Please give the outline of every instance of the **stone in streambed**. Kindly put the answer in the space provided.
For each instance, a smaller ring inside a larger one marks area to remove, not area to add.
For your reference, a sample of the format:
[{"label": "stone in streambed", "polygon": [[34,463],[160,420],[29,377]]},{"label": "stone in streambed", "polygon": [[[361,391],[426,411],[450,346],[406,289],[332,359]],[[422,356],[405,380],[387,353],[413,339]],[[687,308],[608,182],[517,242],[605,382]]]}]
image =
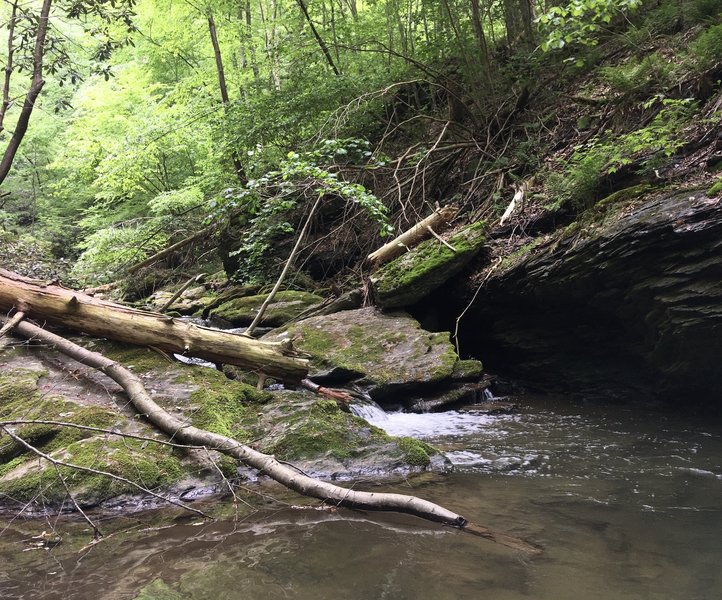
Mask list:
[{"label": "stone in streambed", "polygon": [[295,349],[310,355],[312,366],[311,378],[316,373],[341,373],[368,386],[370,395],[376,400],[413,392],[449,381],[459,358],[450,342],[448,332],[433,333],[423,330],[416,320],[402,312],[387,314],[369,307],[309,319],[293,324],[282,334],[271,334],[268,339],[291,338]]},{"label": "stone in streambed", "polygon": [[[169,361],[167,357],[149,349],[77,337],[73,341],[100,352],[135,372],[156,402],[166,410],[189,424],[248,443],[298,464],[300,468],[321,476],[344,479],[359,476],[383,476],[430,470],[444,470],[449,464],[443,456],[424,443],[404,438],[394,438],[357,417],[341,411],[335,404],[307,393],[292,392],[268,393],[229,379],[217,370]],[[99,372],[79,364],[48,348],[19,346],[0,350],[0,419],[38,419],[68,422],[161,440],[169,439],[136,414],[120,387]],[[228,489],[219,472],[230,478],[237,477],[238,462],[212,451],[173,448],[148,441],[111,436],[105,433],[53,425],[31,424],[14,427],[15,432],[37,448],[59,460],[116,474],[175,499],[221,493]],[[0,511],[15,511],[20,505],[29,515],[68,506],[66,490],[54,467],[5,434],[0,440]],[[127,511],[164,505],[163,501],[145,495],[131,484],[96,474],[61,468],[76,501],[83,507],[99,506]]]}]

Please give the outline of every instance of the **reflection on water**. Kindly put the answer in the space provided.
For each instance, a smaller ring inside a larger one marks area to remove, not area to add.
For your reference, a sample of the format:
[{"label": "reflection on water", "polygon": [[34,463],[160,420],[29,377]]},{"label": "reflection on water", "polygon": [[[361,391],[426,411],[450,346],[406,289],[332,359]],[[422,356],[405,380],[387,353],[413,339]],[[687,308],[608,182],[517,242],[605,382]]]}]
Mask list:
[{"label": "reflection on water", "polygon": [[400,492],[414,493],[456,509],[471,520],[527,538],[545,548],[543,555],[531,559],[485,540],[406,516],[303,510],[262,511],[243,521],[179,526],[112,537],[83,554],[58,547],[24,553],[22,527],[14,523],[0,541],[0,598],[85,599],[89,598],[161,600],[200,599],[462,599],[714,599],[722,597],[722,541],[722,430],[718,425],[617,407],[565,407],[562,403],[521,401],[519,414],[488,416],[459,413],[387,416],[387,427],[415,434],[444,447],[457,465],[456,474],[430,482],[386,486]]}]

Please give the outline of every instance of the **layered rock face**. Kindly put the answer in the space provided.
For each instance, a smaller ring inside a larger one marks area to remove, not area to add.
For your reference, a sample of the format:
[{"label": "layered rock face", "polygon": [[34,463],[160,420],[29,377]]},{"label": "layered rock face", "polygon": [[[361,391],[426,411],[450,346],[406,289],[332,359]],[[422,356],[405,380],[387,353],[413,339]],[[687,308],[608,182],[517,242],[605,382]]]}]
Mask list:
[{"label": "layered rock face", "polygon": [[[659,196],[639,206],[616,207],[604,220],[575,224],[558,234],[537,242],[533,250],[496,270],[464,320],[464,347],[483,357],[489,366],[547,389],[562,389],[588,395],[649,397],[720,408],[718,388],[722,344],[722,198],[708,198],[701,192],[683,191]],[[456,284],[460,300],[467,302],[473,292],[468,282]]]}]

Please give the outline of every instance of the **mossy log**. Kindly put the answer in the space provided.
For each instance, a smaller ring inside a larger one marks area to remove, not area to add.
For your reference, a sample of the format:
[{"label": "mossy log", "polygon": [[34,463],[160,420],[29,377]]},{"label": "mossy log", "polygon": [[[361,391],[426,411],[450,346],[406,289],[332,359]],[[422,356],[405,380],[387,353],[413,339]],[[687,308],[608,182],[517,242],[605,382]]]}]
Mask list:
[{"label": "mossy log", "polygon": [[406,252],[412,247],[434,234],[435,230],[439,230],[447,225],[448,222],[455,216],[458,211],[457,207],[447,206],[436,210],[430,215],[394,239],[372,253],[368,257],[374,266],[378,266],[395,258]]},{"label": "mossy log", "polygon": [[294,355],[288,343],[263,342],[241,335],[209,329],[152,312],[139,310],[93,297],[55,284],[37,281],[0,268],[0,310],[6,313],[14,310],[24,312],[28,318],[77,330],[92,335],[138,345],[150,346],[174,353],[197,357],[213,362],[235,365],[254,370],[285,381],[300,381],[308,374],[307,361]]},{"label": "mossy log", "polygon": [[319,499],[331,505],[373,510],[402,512],[455,527],[528,554],[539,554],[542,550],[537,546],[511,535],[468,522],[463,516],[434,503],[412,496],[402,494],[365,492],[345,488],[307,476],[291,465],[281,463],[272,456],[264,454],[229,437],[191,426],[188,422],[167,412],[151,398],[140,379],[128,369],[101,354],[86,349],[30,323],[20,322],[15,324],[15,330],[23,336],[54,346],[58,350],[78,361],[99,370],[123,387],[137,411],[175,441],[216,450],[266,474],[279,483],[301,494]]}]

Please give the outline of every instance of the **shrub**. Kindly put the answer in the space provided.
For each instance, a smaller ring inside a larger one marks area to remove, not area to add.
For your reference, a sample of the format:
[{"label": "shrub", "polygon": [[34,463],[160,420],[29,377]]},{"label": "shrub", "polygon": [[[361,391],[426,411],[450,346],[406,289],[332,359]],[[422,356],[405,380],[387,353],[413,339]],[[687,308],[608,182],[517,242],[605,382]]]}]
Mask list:
[{"label": "shrub", "polygon": [[699,35],[690,46],[690,52],[699,66],[703,69],[710,68],[722,60],[722,23],[711,27]]}]

